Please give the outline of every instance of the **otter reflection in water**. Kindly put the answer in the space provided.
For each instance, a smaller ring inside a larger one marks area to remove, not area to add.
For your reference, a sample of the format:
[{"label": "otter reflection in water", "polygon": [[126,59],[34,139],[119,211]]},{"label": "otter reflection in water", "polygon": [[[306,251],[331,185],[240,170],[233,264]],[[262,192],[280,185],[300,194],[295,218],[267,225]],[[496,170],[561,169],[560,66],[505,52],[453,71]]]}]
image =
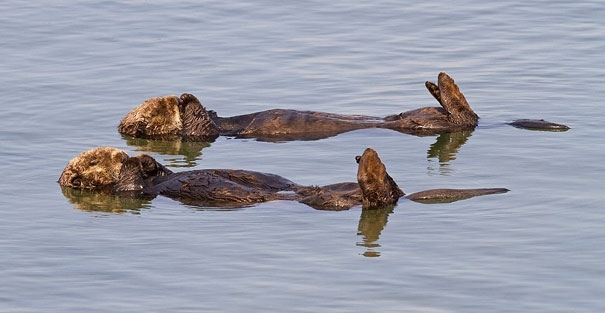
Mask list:
[{"label": "otter reflection in water", "polygon": [[[202,158],[203,149],[210,147],[212,143],[206,142],[198,142],[186,141],[179,138],[172,140],[156,140],[144,138],[137,138],[126,135],[121,135],[127,145],[133,147],[138,151],[142,153],[150,152],[170,156],[170,158],[163,158],[168,167],[194,167],[198,165],[198,161]],[[427,151],[427,159],[437,159],[440,167],[447,167],[451,161],[456,159],[456,155],[460,149],[466,142],[468,138],[472,135],[473,131],[469,130],[457,132],[440,134],[436,137],[435,142],[430,145]]]},{"label": "otter reflection in water", "polygon": [[85,189],[138,198],[151,199],[159,194],[180,201],[185,204],[208,207],[239,207],[272,200],[291,200],[306,204],[318,210],[345,210],[361,204],[364,209],[380,208],[395,204],[403,196],[411,200],[420,202],[427,201],[448,202],[483,195],[508,192],[503,188],[459,189],[434,189],[406,195],[388,174],[385,166],[372,148],[367,148],[362,155],[356,157],[358,164],[357,182],[346,182],[323,186],[302,186],[278,175],[242,170],[214,169],[194,170],[174,173],[148,155],[142,154],[130,158],[126,152],[115,148],[101,147],[84,152],[72,159],[63,171],[58,181],[63,186],[78,189]]},{"label": "otter reflection in water", "polygon": [[[229,117],[220,117],[213,111],[207,111],[194,95],[187,94],[149,99],[127,114],[121,121],[118,127],[120,133],[135,137],[165,139],[180,138],[191,141],[213,141],[220,135],[247,138],[254,138],[267,141],[308,140],[322,139],[353,130],[368,128],[384,128],[414,135],[432,135],[455,131],[472,130],[477,126],[479,117],[470,106],[454,81],[450,76],[443,72],[438,75],[437,84],[426,81],[425,86],[442,107],[426,107],[384,117],[336,114],[320,112],[276,109]],[[567,126],[540,120],[522,119],[509,123],[516,127],[543,130],[568,130]]]},{"label": "otter reflection in water", "polygon": [[198,165],[198,161],[202,158],[203,150],[211,146],[211,142],[187,141],[177,138],[174,140],[156,140],[145,138],[138,138],[125,135],[122,136],[128,146],[133,147],[140,153],[151,152],[171,157],[163,159],[168,167],[178,167],[182,168],[187,167],[194,167]]}]

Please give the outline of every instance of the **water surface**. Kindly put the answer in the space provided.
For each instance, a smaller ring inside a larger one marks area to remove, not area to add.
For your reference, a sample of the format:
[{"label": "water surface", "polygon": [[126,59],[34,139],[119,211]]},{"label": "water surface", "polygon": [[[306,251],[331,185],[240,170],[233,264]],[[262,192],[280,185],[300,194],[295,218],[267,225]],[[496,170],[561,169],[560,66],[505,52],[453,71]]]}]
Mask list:
[{"label": "water surface", "polygon": [[[84,3],[69,0],[43,4],[13,0],[0,4],[0,56],[0,88],[3,98],[0,133],[0,196],[0,312],[284,312],[602,312],[605,308],[601,293],[605,286],[603,163],[604,142],[602,132],[605,66],[605,9],[599,1],[509,1],[494,3],[471,0],[461,2],[331,1],[229,3],[221,1],[136,1]],[[177,170],[205,168],[241,168],[279,174],[302,184],[325,184],[355,180],[355,157],[370,145],[378,151],[392,177],[409,193],[431,188],[507,187],[511,192],[446,204],[424,205],[403,200],[393,208],[364,213],[359,207],[340,212],[322,212],[294,202],[276,201],[233,211],[186,206],[164,197],[140,202],[62,190],[55,181],[68,161],[79,152],[98,146],[115,146],[134,154],[146,152]],[[417,137],[386,130],[361,130],[322,140],[273,143],[222,137],[212,144],[146,141],[123,137],[115,131],[121,117],[149,97],[188,92],[197,95],[207,107],[227,116],[278,107],[381,116],[437,104],[422,86],[442,70],[452,75],[481,119],[475,132],[441,137]],[[521,130],[502,124],[515,118],[541,118],[570,125],[571,131],[560,133]],[[440,154],[439,146],[458,141],[459,148]]]}]

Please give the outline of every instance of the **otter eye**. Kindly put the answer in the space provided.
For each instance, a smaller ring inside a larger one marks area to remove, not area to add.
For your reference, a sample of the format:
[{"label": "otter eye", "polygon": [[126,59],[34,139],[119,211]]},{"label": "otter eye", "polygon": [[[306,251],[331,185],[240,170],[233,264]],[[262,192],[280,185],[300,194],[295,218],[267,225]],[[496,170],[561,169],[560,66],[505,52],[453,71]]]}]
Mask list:
[{"label": "otter eye", "polygon": [[81,187],[82,183],[82,181],[80,177],[76,176],[77,177],[72,178],[71,183],[74,187]]},{"label": "otter eye", "polygon": [[92,166],[93,166],[99,163],[99,160],[95,159],[94,159],[90,161],[89,165]]},{"label": "otter eye", "polygon": [[359,163],[361,158],[362,157],[358,155],[358,156],[355,157],[356,164],[357,163]]}]

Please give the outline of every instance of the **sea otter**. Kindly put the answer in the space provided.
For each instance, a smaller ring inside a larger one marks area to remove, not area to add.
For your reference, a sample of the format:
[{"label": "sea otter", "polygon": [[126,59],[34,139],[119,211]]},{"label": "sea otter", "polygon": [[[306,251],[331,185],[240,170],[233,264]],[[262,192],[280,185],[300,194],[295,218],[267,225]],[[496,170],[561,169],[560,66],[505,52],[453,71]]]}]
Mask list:
[{"label": "sea otter", "polygon": [[[216,112],[206,110],[194,95],[185,93],[179,97],[171,96],[149,99],[126,115],[121,121],[118,127],[120,133],[135,137],[158,139],[181,138],[192,141],[213,141],[220,135],[259,139],[271,141],[280,140],[312,140],[330,137],[341,133],[364,128],[385,128],[415,135],[432,135],[455,131],[472,130],[477,126],[479,117],[470,106],[454,81],[448,74],[440,72],[437,84],[426,81],[425,86],[442,107],[426,107],[384,117],[336,114],[320,112],[276,109],[229,117],[219,117]],[[568,130],[567,126],[540,120],[523,119],[508,123],[516,127],[543,130]]]},{"label": "sea otter", "polygon": [[194,170],[174,173],[145,153],[130,158],[123,150],[107,147],[100,147],[82,153],[70,161],[63,171],[58,181],[60,185],[78,189],[95,190],[133,197],[153,197],[161,195],[178,200],[186,204],[216,207],[239,207],[272,200],[291,200],[300,202],[320,210],[345,210],[360,204],[365,209],[374,209],[396,204],[402,196],[414,201],[435,201],[439,202],[460,200],[476,196],[507,192],[505,188],[459,189],[435,189],[412,194],[406,196],[390,176],[375,150],[367,148],[362,155],[355,158],[358,163],[357,182],[346,182],[323,186],[303,186],[277,175],[244,170],[214,169]]}]

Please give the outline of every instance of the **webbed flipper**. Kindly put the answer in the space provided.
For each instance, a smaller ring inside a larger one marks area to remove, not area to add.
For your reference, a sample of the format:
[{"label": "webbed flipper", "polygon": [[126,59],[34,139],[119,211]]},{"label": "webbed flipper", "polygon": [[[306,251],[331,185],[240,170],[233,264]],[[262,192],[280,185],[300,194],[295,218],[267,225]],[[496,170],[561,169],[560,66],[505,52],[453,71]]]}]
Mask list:
[{"label": "webbed flipper", "polygon": [[399,198],[405,194],[397,185],[393,179],[388,173],[385,166],[380,159],[376,151],[371,148],[367,148],[361,156],[357,156],[356,160],[359,165],[358,168],[357,178],[362,194],[362,209],[374,209],[383,208],[397,203]]},{"label": "webbed flipper", "polygon": [[442,71],[438,76],[438,85],[427,81],[425,85],[428,90],[448,113],[448,118],[452,123],[467,127],[472,128],[477,126],[479,117],[470,106],[462,93],[459,89],[455,82],[449,75]]}]

